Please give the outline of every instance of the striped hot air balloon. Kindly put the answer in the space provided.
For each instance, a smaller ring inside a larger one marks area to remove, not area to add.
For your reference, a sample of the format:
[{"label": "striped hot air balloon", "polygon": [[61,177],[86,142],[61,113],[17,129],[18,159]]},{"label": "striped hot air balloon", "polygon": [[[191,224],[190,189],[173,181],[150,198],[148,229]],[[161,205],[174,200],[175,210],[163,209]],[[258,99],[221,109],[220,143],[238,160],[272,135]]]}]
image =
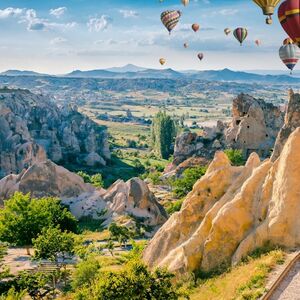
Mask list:
[{"label": "striped hot air balloon", "polygon": [[281,59],[286,66],[287,68],[291,70],[291,74],[298,61],[300,58],[300,49],[297,45],[293,44],[288,44],[280,47],[279,51],[279,55]]},{"label": "striped hot air balloon", "polygon": [[246,28],[244,28],[238,27],[240,28],[236,28],[233,33],[234,37],[239,41],[241,46],[242,46],[243,41],[247,38],[248,34],[248,32]]},{"label": "striped hot air balloon", "polygon": [[172,10],[172,11],[169,10],[167,11],[162,12],[161,16],[161,20],[162,22],[169,32],[171,35],[171,31],[175,28],[178,23],[181,16],[181,12],[179,11]]},{"label": "striped hot air balloon", "polygon": [[295,42],[290,38],[286,38],[283,42],[283,45],[292,44]]},{"label": "striped hot air balloon", "polygon": [[264,15],[267,15],[266,23],[268,24],[272,24],[272,16],[274,13],[275,8],[278,4],[281,1],[279,0],[253,0],[256,4],[262,8]]},{"label": "striped hot air balloon", "polygon": [[299,19],[300,9],[300,1],[298,0],[285,0],[280,6],[278,12],[278,14],[279,20],[283,28],[291,39],[300,46],[300,23]]}]

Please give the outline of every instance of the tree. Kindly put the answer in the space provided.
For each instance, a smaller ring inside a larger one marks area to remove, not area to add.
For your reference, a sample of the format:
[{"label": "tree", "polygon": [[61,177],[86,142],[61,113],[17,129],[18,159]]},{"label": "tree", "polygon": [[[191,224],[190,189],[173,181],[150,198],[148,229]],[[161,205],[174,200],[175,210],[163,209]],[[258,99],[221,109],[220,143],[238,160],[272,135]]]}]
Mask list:
[{"label": "tree", "polygon": [[232,149],[228,149],[224,151],[233,166],[240,166],[245,164],[245,161],[243,155],[242,150]]},{"label": "tree", "polygon": [[98,274],[99,269],[100,271],[100,265],[98,261],[92,256],[93,257],[90,257],[86,260],[84,260],[78,263],[73,273],[72,278],[72,286],[74,290],[75,290],[82,287],[86,285],[90,285],[96,277]]},{"label": "tree", "polygon": [[75,299],[88,300],[142,300],[146,299],[153,300],[177,300],[181,296],[177,291],[171,280],[173,279],[174,275],[162,269],[158,269],[153,272],[149,271],[147,267],[143,263],[138,260],[135,260],[128,263],[124,270],[117,272],[100,272],[99,274],[92,284],[76,292]]},{"label": "tree", "polygon": [[105,246],[113,257],[114,255],[113,251],[115,247],[114,245],[114,242],[111,240],[109,240]]},{"label": "tree", "polygon": [[46,259],[58,263],[59,255],[64,260],[67,255],[71,255],[74,253],[75,239],[73,234],[68,232],[62,232],[58,227],[51,228],[44,228],[37,238],[33,240],[33,245],[35,250],[34,259]]},{"label": "tree", "polygon": [[91,176],[88,174],[82,171],[79,171],[77,174],[82,177],[85,183],[87,183],[91,184],[96,187],[103,187],[104,185],[104,183],[102,175],[99,173],[95,174]]},{"label": "tree", "polygon": [[113,222],[113,223],[110,224],[109,228],[108,228],[110,232],[111,238],[117,240],[120,244],[120,246],[124,245],[125,247],[128,240],[129,240],[132,235],[132,233],[128,228],[124,226],[120,226]]},{"label": "tree", "polygon": [[173,190],[174,194],[178,197],[183,197],[187,195],[192,189],[197,180],[199,180],[206,172],[207,168],[205,167],[196,167],[194,168],[189,168],[184,171],[181,178],[171,181],[171,183]]},{"label": "tree", "polygon": [[47,197],[39,199],[31,198],[29,193],[25,195],[17,191],[9,200],[4,201],[4,207],[0,212],[0,241],[7,242],[19,246],[25,246],[29,255],[29,246],[32,245],[32,239],[36,238],[42,231],[46,226],[46,228],[58,226],[63,230],[72,231],[76,231],[77,227],[77,222],[75,218],[67,209],[60,205],[60,201],[57,198]]},{"label": "tree", "polygon": [[153,120],[151,129],[152,145],[154,150],[160,157],[164,159],[168,159],[170,155],[171,155],[173,151],[172,146],[174,142],[174,138],[176,137],[176,128],[175,123],[170,116],[167,115],[165,111],[164,112],[160,111],[156,115]]}]

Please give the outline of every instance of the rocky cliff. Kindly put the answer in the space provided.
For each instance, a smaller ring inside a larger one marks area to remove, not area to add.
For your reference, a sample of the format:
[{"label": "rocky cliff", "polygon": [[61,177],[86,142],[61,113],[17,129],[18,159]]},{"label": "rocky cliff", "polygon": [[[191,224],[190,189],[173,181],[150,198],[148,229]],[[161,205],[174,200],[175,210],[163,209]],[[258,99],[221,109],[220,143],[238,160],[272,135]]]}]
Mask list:
[{"label": "rocky cliff", "polygon": [[260,99],[256,99],[246,94],[241,94],[233,100],[232,111],[232,119],[230,123],[226,124],[220,121],[212,128],[204,128],[204,134],[200,135],[190,132],[185,132],[177,137],[175,144],[173,166],[167,171],[174,170],[179,164],[192,157],[201,157],[210,160],[214,157],[214,153],[218,150],[231,148],[236,149],[241,149],[246,159],[252,152],[257,152],[260,157],[264,158],[269,156],[274,145],[276,137],[283,124],[284,115],[279,108]]},{"label": "rocky cliff", "polygon": [[[245,166],[233,168],[224,152],[217,152],[205,175],[194,185],[193,190],[187,197],[180,212],[173,214],[152,239],[144,252],[144,261],[151,266],[165,266],[170,270],[181,274],[201,269],[205,271],[213,270],[222,264],[235,264],[250,252],[268,243],[288,248],[300,247],[300,197],[299,173],[300,165],[300,130],[298,126],[288,138],[281,151],[278,152],[278,159],[274,161],[268,159],[262,162],[256,153],[251,154]],[[294,98],[298,100],[299,95]]]},{"label": "rocky cliff", "polygon": [[98,165],[105,165],[106,160],[110,158],[110,153],[106,135],[106,131],[98,126],[92,121],[78,112],[76,107],[67,106],[59,107],[48,99],[40,95],[36,95],[26,90],[19,90],[1,89],[0,94],[0,177],[13,173],[17,173],[39,161],[44,161],[46,157],[57,163],[66,164],[82,164],[90,166]]},{"label": "rocky cliff", "polygon": [[14,192],[19,191],[24,193],[28,193],[37,198],[45,196],[54,196],[60,198],[65,205],[68,205],[73,215],[79,219],[83,217],[91,217],[95,219],[104,219],[104,225],[108,225],[111,221],[116,220],[121,216],[127,216],[137,220],[147,226],[154,227],[161,225],[167,220],[168,216],[164,209],[157,201],[155,197],[150,191],[146,183],[138,178],[134,178],[126,182],[120,180],[116,182],[107,190],[95,188],[91,185],[84,183],[81,177],[48,160],[36,163],[18,175],[11,174],[0,180],[0,201],[9,198]]}]

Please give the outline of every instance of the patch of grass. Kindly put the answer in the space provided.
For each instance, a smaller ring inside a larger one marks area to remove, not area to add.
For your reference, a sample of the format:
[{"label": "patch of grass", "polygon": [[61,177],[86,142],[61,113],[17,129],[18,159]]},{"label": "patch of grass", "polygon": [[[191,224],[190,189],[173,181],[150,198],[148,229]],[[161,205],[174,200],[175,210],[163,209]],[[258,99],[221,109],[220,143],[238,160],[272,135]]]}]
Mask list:
[{"label": "patch of grass", "polygon": [[78,223],[79,231],[79,232],[90,231],[94,232],[97,231],[99,232],[104,230],[102,225],[105,220],[101,219],[94,219],[91,217],[83,217],[81,218],[80,219]]},{"label": "patch of grass", "polygon": [[258,299],[265,291],[265,285],[268,276],[275,266],[284,262],[285,254],[282,250],[273,250],[268,253],[258,255],[261,250],[257,250],[253,256],[249,256],[242,263],[235,267],[227,270],[225,273],[206,279],[200,280],[200,285],[192,291],[190,298],[192,300],[213,300],[226,299],[247,300]]}]

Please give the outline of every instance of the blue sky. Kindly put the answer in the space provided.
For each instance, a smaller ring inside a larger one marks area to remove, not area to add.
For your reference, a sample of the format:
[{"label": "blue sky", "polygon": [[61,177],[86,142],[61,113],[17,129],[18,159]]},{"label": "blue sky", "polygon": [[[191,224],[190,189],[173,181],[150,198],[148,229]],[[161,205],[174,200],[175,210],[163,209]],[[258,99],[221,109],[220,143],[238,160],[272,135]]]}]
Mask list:
[{"label": "blue sky", "polygon": [[[56,74],[61,74],[77,69],[85,70],[119,66],[129,63],[147,67],[159,68],[158,60],[161,56],[167,59],[167,67],[179,70],[196,69],[200,70],[229,68],[237,70],[270,69],[285,69],[278,56],[278,49],[286,36],[279,23],[275,13],[273,26],[265,26],[265,19],[260,9],[250,0],[190,0],[190,6],[184,7],[179,0],[166,0],[162,3],[156,0],[4,0],[0,4],[0,70],[15,69],[32,70]],[[180,9],[183,14],[179,24],[170,37],[160,21],[160,13],[168,9]],[[225,37],[223,30],[227,27],[233,29],[240,26],[248,28],[250,34],[242,48],[232,36]],[[197,34],[189,29],[192,23],[200,23],[201,29]],[[205,53],[205,59],[200,63],[197,58],[198,51]],[[257,38],[262,41],[262,47],[257,47],[254,42]],[[189,48],[184,50],[183,43],[189,43]]]}]

